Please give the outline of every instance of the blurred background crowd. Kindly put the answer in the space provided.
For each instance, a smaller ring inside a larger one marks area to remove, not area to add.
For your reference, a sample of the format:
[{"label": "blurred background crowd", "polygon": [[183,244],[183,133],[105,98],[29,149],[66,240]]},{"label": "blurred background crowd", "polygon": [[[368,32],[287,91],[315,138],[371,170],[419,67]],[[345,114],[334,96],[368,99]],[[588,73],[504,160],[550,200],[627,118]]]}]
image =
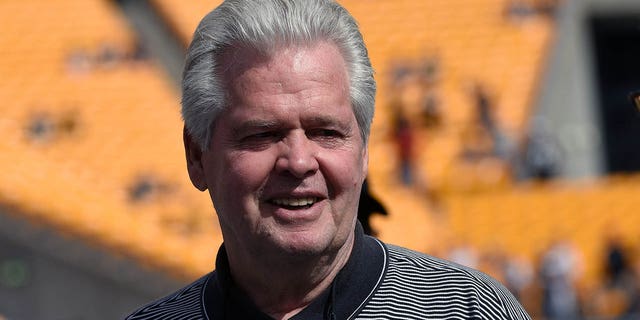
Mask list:
[{"label": "blurred background crowd", "polygon": [[[500,280],[516,295],[534,319],[639,319],[640,311],[640,117],[628,99],[629,92],[640,90],[640,2],[631,0],[341,0],[359,22],[370,53],[379,89],[370,144],[368,195],[383,207],[363,206],[359,217],[369,232],[384,240],[480,269]],[[221,235],[207,195],[193,189],[186,174],[181,137],[182,125],[179,113],[179,84],[184,51],[200,18],[221,1],[181,0],[9,0],[0,2],[0,99],[0,319],[111,319],[123,316],[136,306],[171,291],[212,269]]]}]

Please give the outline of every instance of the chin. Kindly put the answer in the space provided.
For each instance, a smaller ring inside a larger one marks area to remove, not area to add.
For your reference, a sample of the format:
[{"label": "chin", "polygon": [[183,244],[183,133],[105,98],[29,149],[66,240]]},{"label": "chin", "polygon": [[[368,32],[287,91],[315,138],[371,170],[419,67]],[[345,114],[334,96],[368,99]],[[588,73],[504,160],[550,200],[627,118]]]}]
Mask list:
[{"label": "chin", "polygon": [[325,234],[320,235],[318,234],[294,233],[292,234],[288,234],[280,235],[278,243],[276,245],[284,251],[284,253],[291,255],[304,256],[316,256],[323,255],[334,250],[332,247],[336,246],[332,242],[333,238]]}]

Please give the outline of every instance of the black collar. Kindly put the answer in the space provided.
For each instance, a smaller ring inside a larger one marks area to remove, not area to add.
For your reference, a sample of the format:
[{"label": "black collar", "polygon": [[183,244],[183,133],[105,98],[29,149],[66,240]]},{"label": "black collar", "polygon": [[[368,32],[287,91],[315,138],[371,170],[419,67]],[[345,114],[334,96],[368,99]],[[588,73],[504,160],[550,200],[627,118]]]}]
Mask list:
[{"label": "black collar", "polygon": [[[291,319],[348,319],[353,317],[365,304],[381,283],[383,274],[386,272],[387,262],[386,248],[383,243],[371,237],[364,235],[361,224],[357,223],[355,230],[355,236],[354,247],[347,263],[338,274],[329,288],[306,308]],[[208,319],[272,319],[260,311],[247,296],[238,289],[230,275],[228,260],[224,244],[219,249],[216,261],[216,270],[209,275],[203,298],[204,309]]]}]

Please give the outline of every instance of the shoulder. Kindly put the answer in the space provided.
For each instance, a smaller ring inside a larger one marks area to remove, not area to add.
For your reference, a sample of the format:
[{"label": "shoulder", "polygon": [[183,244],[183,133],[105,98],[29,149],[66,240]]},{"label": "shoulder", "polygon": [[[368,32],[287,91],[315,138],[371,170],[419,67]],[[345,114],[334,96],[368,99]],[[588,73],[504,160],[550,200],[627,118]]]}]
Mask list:
[{"label": "shoulder", "polygon": [[202,300],[203,292],[207,282],[211,274],[204,276],[190,284],[167,296],[159,299],[140,308],[125,318],[127,320],[134,320],[157,319],[161,318],[166,319],[205,319]]},{"label": "shoulder", "polygon": [[363,319],[367,318],[367,309],[380,311],[380,307],[394,313],[401,312],[404,318],[413,319],[436,318],[471,319],[530,319],[519,303],[507,289],[491,277],[479,271],[445,260],[393,245],[387,245],[388,261],[386,274],[380,286],[361,314]]},{"label": "shoulder", "polygon": [[443,285],[437,289],[444,292],[459,288],[473,287],[484,291],[488,290],[492,295],[496,291],[503,291],[508,292],[501,284],[491,277],[484,273],[479,271],[450,261],[438,258],[408,249],[392,245],[388,245],[389,259],[388,274],[403,277],[408,277],[414,282],[428,284],[439,283]]},{"label": "shoulder", "polygon": [[417,272],[424,275],[433,274],[433,276],[442,272],[453,275],[454,274],[461,275],[465,277],[470,277],[474,279],[478,277],[483,278],[488,276],[477,270],[443,259],[402,247],[393,245],[386,244],[389,259],[390,269],[398,269],[397,272],[408,273]]}]

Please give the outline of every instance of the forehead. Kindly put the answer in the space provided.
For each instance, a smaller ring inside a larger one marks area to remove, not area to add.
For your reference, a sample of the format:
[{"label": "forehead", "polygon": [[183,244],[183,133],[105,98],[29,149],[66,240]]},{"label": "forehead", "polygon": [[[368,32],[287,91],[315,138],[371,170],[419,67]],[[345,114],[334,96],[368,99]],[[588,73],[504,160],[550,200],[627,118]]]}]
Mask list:
[{"label": "forehead", "polygon": [[231,90],[239,81],[252,82],[256,85],[275,80],[286,84],[286,80],[293,79],[297,76],[304,76],[311,80],[315,78],[320,81],[325,77],[331,77],[330,81],[347,79],[347,70],[345,61],[337,46],[327,41],[320,41],[310,44],[275,47],[264,52],[244,46],[233,46],[224,51],[220,60],[220,71],[227,90]]},{"label": "forehead", "polygon": [[260,112],[261,107],[273,107],[278,106],[284,108],[291,107],[302,104],[303,109],[312,109],[316,107],[324,107],[328,105],[342,105],[346,102],[349,106],[348,111],[352,112],[350,105],[348,79],[346,64],[337,47],[331,43],[325,42],[319,42],[309,46],[301,46],[285,47],[274,50],[269,54],[264,54],[248,48],[238,48],[234,50],[228,50],[221,59],[222,65],[226,66],[223,71],[222,78],[226,87],[228,105],[226,110],[247,107],[253,107],[251,112]]}]

